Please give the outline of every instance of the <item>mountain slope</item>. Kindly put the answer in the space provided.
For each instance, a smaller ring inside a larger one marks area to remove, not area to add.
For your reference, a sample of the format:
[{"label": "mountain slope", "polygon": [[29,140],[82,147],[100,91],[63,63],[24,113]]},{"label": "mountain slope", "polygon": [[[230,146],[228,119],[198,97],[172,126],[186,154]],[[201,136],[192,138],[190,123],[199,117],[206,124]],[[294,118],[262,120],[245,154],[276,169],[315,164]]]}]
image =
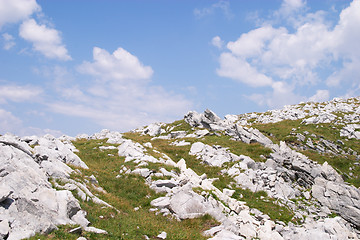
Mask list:
[{"label": "mountain slope", "polygon": [[[67,145],[83,162],[77,164],[67,161],[74,170],[69,169],[67,174],[53,173],[55,161],[45,157],[50,154],[45,150],[34,160],[46,173],[53,186],[59,191],[70,190],[77,199],[82,210],[87,212],[87,223],[73,220],[65,223],[77,223],[81,226],[68,225],[45,235],[36,235],[33,239],[76,239],[80,236],[91,239],[168,239],[358,239],[360,223],[360,170],[359,161],[360,98],[334,99],[323,103],[304,103],[262,113],[253,113],[238,115],[228,115],[221,119],[208,109],[203,113],[189,112],[183,119],[170,124],[157,123],[123,134],[106,130],[91,136],[81,135],[75,138],[63,138],[56,141],[65,142],[72,140],[73,145]],[[28,138],[16,139],[15,142],[34,146],[27,151],[33,156],[46,146],[43,139]],[[16,189],[10,189],[6,197],[1,198],[0,208],[5,201],[13,200],[17,205]],[[7,218],[7,230],[4,236],[10,236],[16,230]],[[106,230],[106,234],[93,232],[89,226],[95,226],[97,230]],[[62,149],[47,147],[61,153]],[[6,221],[1,219],[0,225]]]}]

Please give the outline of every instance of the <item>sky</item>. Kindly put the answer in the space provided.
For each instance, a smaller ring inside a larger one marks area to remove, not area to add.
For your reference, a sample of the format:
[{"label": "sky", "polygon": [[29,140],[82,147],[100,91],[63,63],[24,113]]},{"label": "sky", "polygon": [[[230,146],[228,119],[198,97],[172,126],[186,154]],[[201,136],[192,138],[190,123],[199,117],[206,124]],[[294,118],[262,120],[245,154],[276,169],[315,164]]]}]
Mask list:
[{"label": "sky", "polygon": [[21,136],[51,134],[57,136],[64,134],[72,136],[83,133],[92,134],[104,128],[123,132],[155,122],[170,122],[180,119],[190,110],[200,112],[210,108],[222,118],[227,114],[237,114],[281,108],[285,105],[309,101],[326,101],[336,97],[352,97],[360,95],[360,0],[347,1],[342,0],[144,0],[0,0],[0,134],[10,132]]}]

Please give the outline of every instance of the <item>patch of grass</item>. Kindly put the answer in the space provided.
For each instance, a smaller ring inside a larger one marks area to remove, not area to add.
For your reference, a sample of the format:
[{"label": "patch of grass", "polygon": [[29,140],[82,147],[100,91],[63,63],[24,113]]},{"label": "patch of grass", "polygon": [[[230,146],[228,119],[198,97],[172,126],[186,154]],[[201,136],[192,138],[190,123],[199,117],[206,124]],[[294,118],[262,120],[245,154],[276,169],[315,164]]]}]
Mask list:
[{"label": "patch of grass", "polygon": [[41,239],[39,240],[56,239],[61,239],[74,240],[82,236],[89,235],[85,233],[79,234],[75,234],[69,233],[70,230],[75,228],[80,226],[78,225],[60,225],[57,230],[54,231],[49,234],[46,235],[38,233],[34,236],[27,239],[32,240],[36,240]]},{"label": "patch of grass", "polygon": [[167,125],[167,127],[175,127],[170,131],[185,131],[191,133],[189,132],[193,132],[193,130],[191,126],[186,122],[185,121],[184,119],[180,120],[179,120]]},{"label": "patch of grass", "polygon": [[290,139],[287,139],[287,138],[292,130],[293,128],[297,128],[300,124],[302,120],[302,119],[298,120],[284,120],[280,122],[275,123],[261,124],[255,124],[252,126],[256,128],[261,132],[269,137],[275,142],[279,143],[281,141],[285,141]]},{"label": "patch of grass", "polygon": [[294,214],[292,211],[285,206],[281,206],[275,203],[275,199],[268,197],[267,193],[263,191],[253,192],[248,189],[243,189],[238,187],[234,188],[235,192],[232,197],[236,199],[241,201],[245,201],[247,205],[251,208],[257,209],[266,214],[273,220],[279,220],[287,223],[292,220],[293,220]]},{"label": "patch of grass", "polygon": [[161,180],[170,180],[171,178],[171,176],[160,176],[162,177],[158,176],[151,176],[152,181]]},{"label": "patch of grass", "polygon": [[123,133],[123,137],[129,139],[130,139],[141,144],[143,144],[147,142],[151,142],[151,139],[152,137],[146,134],[143,135],[137,132],[125,132],[127,133]]}]

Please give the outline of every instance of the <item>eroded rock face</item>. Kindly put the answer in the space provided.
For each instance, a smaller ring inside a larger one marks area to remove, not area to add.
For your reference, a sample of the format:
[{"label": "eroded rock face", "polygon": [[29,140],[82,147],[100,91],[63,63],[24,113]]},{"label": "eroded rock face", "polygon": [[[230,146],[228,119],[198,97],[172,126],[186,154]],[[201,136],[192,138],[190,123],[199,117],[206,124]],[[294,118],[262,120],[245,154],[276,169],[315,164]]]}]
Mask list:
[{"label": "eroded rock face", "polygon": [[215,113],[208,109],[207,109],[202,113],[200,114],[194,111],[191,111],[187,113],[184,117],[184,120],[189,124],[194,127],[201,127],[209,129],[213,128],[212,127],[211,125],[221,120]]},{"label": "eroded rock face", "polygon": [[315,179],[315,183],[312,187],[312,195],[323,205],[333,210],[342,217],[356,226],[360,228],[360,190],[352,186],[350,186],[340,182],[329,181],[319,177]]},{"label": "eroded rock face", "polygon": [[180,219],[184,219],[195,218],[205,215],[207,212],[207,204],[204,198],[192,191],[181,191],[177,193],[171,198],[169,207]]},{"label": "eroded rock face", "polygon": [[[47,152],[44,151],[42,157],[46,154],[49,158],[44,158],[40,161],[36,156],[37,152],[14,136],[5,135],[0,137],[0,171],[1,175],[0,180],[0,239],[20,239],[27,238],[33,235],[37,232],[42,233],[48,233],[56,228],[57,225],[78,223],[72,218],[80,211],[80,205],[69,190],[54,190],[51,184],[48,180],[50,176],[65,176],[72,170],[63,163],[63,159],[60,160],[57,156],[61,156],[61,153],[55,156],[54,148],[49,147]],[[64,146],[45,137],[39,139],[38,144],[42,144],[41,146],[53,144],[58,147],[62,147],[64,158],[71,157],[71,153],[65,150]],[[48,162],[48,166],[43,165],[43,163]],[[79,221],[85,218],[78,218]]]},{"label": "eroded rock face", "polygon": [[197,143],[192,144],[189,154],[197,156],[198,159],[202,161],[206,164],[213,166],[217,166],[219,167],[223,165],[223,164],[227,162],[231,162],[239,160],[239,157],[234,154],[233,154],[227,150],[227,149],[220,146],[211,146],[204,144],[200,142],[195,142]]}]

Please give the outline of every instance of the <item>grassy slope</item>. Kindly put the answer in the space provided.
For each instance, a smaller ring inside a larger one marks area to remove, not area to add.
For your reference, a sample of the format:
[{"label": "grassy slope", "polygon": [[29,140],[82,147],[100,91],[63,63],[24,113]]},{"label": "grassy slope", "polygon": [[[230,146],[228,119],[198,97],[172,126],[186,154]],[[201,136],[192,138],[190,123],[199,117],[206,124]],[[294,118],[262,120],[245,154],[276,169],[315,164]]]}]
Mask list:
[{"label": "grassy slope", "polygon": [[[180,222],[169,217],[164,217],[149,211],[151,200],[161,196],[153,191],[144,183],[144,179],[138,176],[130,175],[124,175],[120,178],[115,178],[124,162],[124,158],[118,157],[115,150],[100,151],[97,147],[104,142],[101,140],[92,140],[90,141],[80,140],[73,143],[80,151],[77,155],[89,166],[89,170],[80,169],[82,173],[71,176],[76,179],[84,179],[84,176],[89,176],[93,174],[98,179],[99,183],[107,192],[106,194],[98,193],[99,197],[119,210],[119,212],[110,208],[104,208],[100,205],[95,204],[91,202],[81,202],[81,207],[88,212],[88,220],[96,227],[108,231],[109,235],[104,235],[85,233],[81,234],[88,239],[145,239],[143,235],[147,235],[151,239],[156,239],[156,237],[161,231],[165,231],[168,235],[167,239],[207,239],[201,235],[203,231],[218,224],[215,220],[208,216],[197,219],[185,220]],[[67,226],[46,236],[38,235],[31,239],[76,239],[80,235],[72,235],[66,232],[71,228]],[[137,211],[133,210],[136,206],[141,208]],[[107,156],[112,153],[115,156]]]}]

